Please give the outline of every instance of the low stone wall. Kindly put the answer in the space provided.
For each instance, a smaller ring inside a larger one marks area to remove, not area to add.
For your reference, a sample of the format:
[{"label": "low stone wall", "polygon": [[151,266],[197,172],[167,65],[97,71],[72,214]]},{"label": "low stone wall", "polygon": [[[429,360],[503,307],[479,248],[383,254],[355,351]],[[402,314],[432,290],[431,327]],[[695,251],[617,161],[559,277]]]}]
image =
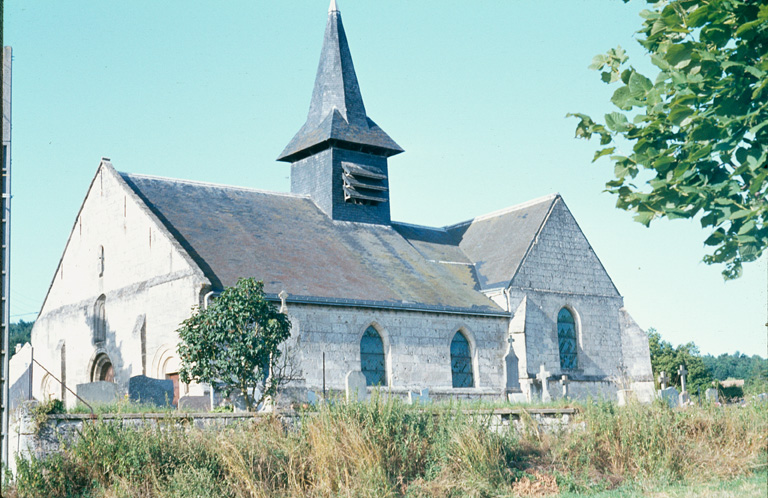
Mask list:
[{"label": "low stone wall", "polygon": [[[104,414],[97,417],[89,414],[60,414],[48,415],[42,423],[35,419],[34,410],[35,402],[27,402],[17,411],[10,435],[10,452],[20,458],[29,458],[31,454],[39,458],[62,450],[62,446],[78,436],[85,424],[102,423],[120,423],[124,425],[139,427],[144,426],[172,425],[200,429],[214,429],[236,424],[252,424],[276,416],[288,427],[298,427],[304,416],[313,416],[313,411],[300,414],[292,411],[275,415],[268,413],[158,413]],[[532,430],[538,432],[555,432],[569,429],[577,410],[573,408],[499,408],[491,409],[462,410],[469,416],[487,423],[491,430],[502,432],[508,430]],[[16,458],[11,458],[11,472],[16,473]]]}]

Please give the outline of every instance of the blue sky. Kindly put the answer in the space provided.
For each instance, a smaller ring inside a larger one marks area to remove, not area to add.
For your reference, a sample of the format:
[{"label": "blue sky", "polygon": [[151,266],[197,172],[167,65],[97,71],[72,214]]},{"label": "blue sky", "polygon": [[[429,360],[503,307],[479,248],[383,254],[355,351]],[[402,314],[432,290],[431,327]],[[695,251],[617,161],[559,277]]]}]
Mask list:
[{"label": "blue sky", "polygon": [[[601,116],[610,111],[612,88],[600,82],[598,73],[587,69],[592,57],[620,43],[640,71],[652,71],[633,35],[642,22],[637,14],[645,2],[610,0],[474,1],[338,0],[368,114],[407,152],[390,159],[391,210],[395,220],[435,226],[450,224],[554,192],[560,192],[625,299],[626,307],[643,328],[654,327],[673,344],[694,341],[704,353],[742,352],[767,356],[768,259],[747,266],[741,280],[724,283],[719,268],[702,264],[704,234],[696,221],[655,221],[649,229],[632,221],[630,214],[614,209],[615,199],[602,191],[613,170],[607,159],[591,165],[596,144],[573,139],[576,120],[564,118],[569,111]],[[257,1],[201,1],[5,0],[4,43],[14,48],[13,83],[12,320],[32,320],[40,307],[80,205],[102,156],[110,157],[117,170],[282,191],[289,190],[289,166],[274,160],[306,118],[326,20],[327,0]]]}]

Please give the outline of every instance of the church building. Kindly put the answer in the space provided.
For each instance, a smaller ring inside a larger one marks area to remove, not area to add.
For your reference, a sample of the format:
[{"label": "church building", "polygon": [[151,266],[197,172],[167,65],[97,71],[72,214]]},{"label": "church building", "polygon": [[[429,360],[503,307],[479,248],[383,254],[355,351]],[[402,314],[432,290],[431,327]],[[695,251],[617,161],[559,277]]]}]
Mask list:
[{"label": "church building", "polygon": [[[542,395],[615,398],[619,390],[632,389],[639,400],[650,400],[654,392],[647,337],[623,307],[623,299],[560,195],[555,194],[445,227],[428,227],[390,220],[389,160],[404,150],[369,117],[362,98],[340,12],[332,0],[308,117],[277,159],[290,164],[291,192],[284,193],[119,172],[103,157],[82,204],[31,336],[35,359],[47,370],[34,373],[32,388],[35,398],[61,397],[71,406],[76,400],[56,379],[71,387],[94,381],[110,381],[127,390],[129,378],[139,375],[178,381],[177,328],[197,307],[205,307],[220,291],[245,276],[263,280],[267,297],[286,310],[292,323],[292,343],[300,375],[291,395],[306,400],[307,392],[343,391],[348,372],[362,372],[369,387],[400,395],[427,388],[432,399],[451,398],[526,401]],[[203,394],[204,386],[181,386],[176,395]]]}]

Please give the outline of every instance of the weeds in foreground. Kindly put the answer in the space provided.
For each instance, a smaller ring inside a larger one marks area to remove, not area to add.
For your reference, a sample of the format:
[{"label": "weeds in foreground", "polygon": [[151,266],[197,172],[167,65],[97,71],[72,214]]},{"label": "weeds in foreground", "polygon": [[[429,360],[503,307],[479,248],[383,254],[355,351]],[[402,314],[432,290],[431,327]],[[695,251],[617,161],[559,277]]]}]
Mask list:
[{"label": "weeds in foreground", "polygon": [[674,411],[661,405],[617,407],[608,403],[583,405],[572,429],[553,432],[539,429],[534,418],[521,418],[522,430],[493,430],[490,417],[467,416],[457,405],[408,406],[399,401],[374,398],[370,403],[325,405],[315,412],[307,413],[294,428],[285,428],[278,419],[265,419],[214,430],[197,430],[171,424],[137,427],[118,422],[88,424],[67,450],[44,459],[19,460],[16,484],[4,492],[21,497],[150,497],[173,498],[204,497],[306,497],[365,496],[452,497],[541,496],[562,491],[579,492],[612,488],[624,482],[645,490],[666,482],[694,482],[714,476],[726,478],[767,470],[768,407],[765,403],[744,407],[695,407]]}]

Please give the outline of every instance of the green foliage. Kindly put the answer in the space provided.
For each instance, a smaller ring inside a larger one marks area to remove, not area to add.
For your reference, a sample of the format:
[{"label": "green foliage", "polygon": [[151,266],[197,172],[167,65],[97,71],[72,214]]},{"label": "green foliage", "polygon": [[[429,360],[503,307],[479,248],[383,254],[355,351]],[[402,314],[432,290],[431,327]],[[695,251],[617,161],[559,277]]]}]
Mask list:
[{"label": "green foliage", "polygon": [[564,489],[596,492],[627,482],[639,489],[670,482],[693,482],[744,475],[766,468],[765,435],[768,431],[768,412],[764,403],[738,407],[693,406],[674,411],[661,404],[618,407],[609,403],[579,405],[578,430],[544,432],[533,418],[521,417],[522,431],[493,428],[485,415],[464,412],[461,404],[410,406],[400,401],[375,398],[370,403],[324,404],[288,429],[275,418],[252,419],[252,423],[202,429],[166,423],[138,426],[102,421],[90,423],[58,454],[19,460],[16,486],[5,490],[3,496],[36,497],[44,496],[93,497],[97,496],[194,498],[363,496],[456,497],[538,496]]},{"label": "green foliage", "polygon": [[659,374],[663,371],[670,377],[670,385],[681,387],[680,376],[678,372],[680,365],[685,365],[687,372],[687,390],[691,393],[704,392],[707,388],[712,387],[712,376],[700,354],[697,346],[692,342],[674,347],[668,342],[662,339],[660,333],[651,327],[647,332],[649,340],[649,346],[651,357],[651,362],[654,378],[657,382]]},{"label": "green foliage", "polygon": [[35,321],[27,322],[20,320],[19,322],[10,324],[9,335],[9,343],[10,345],[9,349],[13,355],[15,348],[17,344],[24,344],[31,341],[31,332]]},{"label": "green foliage", "polygon": [[[178,350],[181,360],[180,379],[187,383],[191,381],[222,384],[226,395],[237,389],[242,393],[250,411],[266,396],[275,394],[278,384],[268,380],[269,373],[278,363],[281,353],[279,347],[290,335],[290,323],[286,315],[280,313],[274,305],[265,299],[263,292],[263,283],[251,278],[239,280],[235,286],[227,288],[205,309],[198,309],[191,317],[184,321],[178,331],[180,339]],[[254,394],[257,388],[261,388],[261,397],[254,401]]]},{"label": "green foliage", "polygon": [[711,372],[714,379],[721,381],[732,378],[745,380],[745,389],[764,392],[768,383],[768,360],[757,355],[750,356],[736,352],[731,355],[727,354],[722,354],[716,357],[710,355],[706,355],[702,358],[706,366]]},{"label": "green foliage", "polygon": [[[619,85],[610,100],[619,110],[606,115],[604,125],[584,114],[568,114],[578,118],[576,137],[588,139],[597,134],[603,147],[595,153],[594,160],[608,154],[614,164],[614,179],[605,184],[607,191],[617,195],[617,207],[635,213],[635,220],[648,226],[654,218],[698,218],[703,228],[711,233],[704,243],[714,249],[704,260],[707,264],[724,263],[723,275],[727,279],[738,278],[744,263],[757,260],[768,245],[768,28],[768,4],[748,0],[678,0],[659,2],[648,0],[654,8],[642,12],[643,21],[639,41],[660,73],[654,78],[648,78],[627,64],[628,57],[620,47],[594,58],[591,68],[600,71],[602,82]],[[615,152],[625,141],[633,145],[630,153]],[[646,178],[645,185],[638,186],[635,182]]]}]

